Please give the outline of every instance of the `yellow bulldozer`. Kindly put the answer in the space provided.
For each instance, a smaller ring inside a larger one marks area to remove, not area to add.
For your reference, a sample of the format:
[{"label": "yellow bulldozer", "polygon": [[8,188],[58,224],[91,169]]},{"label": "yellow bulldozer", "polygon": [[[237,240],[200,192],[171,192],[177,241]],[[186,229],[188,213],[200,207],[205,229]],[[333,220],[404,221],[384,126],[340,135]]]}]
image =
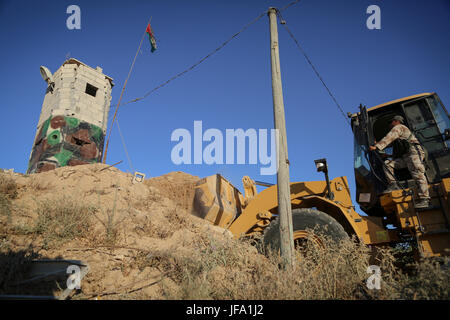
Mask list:
[{"label": "yellow bulldozer", "polygon": [[[292,182],[290,188],[292,211],[294,244],[299,247],[308,239],[312,239],[320,244],[320,233],[307,233],[312,229],[321,231],[336,241],[354,235],[364,244],[373,246],[384,245],[395,245],[399,243],[411,243],[421,257],[439,256],[448,255],[450,248],[450,228],[449,223],[450,201],[450,154],[449,150],[450,122],[447,111],[436,93],[423,93],[388,102],[368,109],[360,105],[359,112],[353,114],[349,113],[354,139],[354,168],[356,184],[356,198],[359,205],[366,215],[360,215],[355,211],[347,178],[344,176],[329,180],[326,159],[315,160],[317,170],[325,174],[324,181]],[[244,195],[221,175],[217,174],[201,179],[195,186],[194,213],[215,225],[228,229],[235,237],[263,235],[264,245],[279,248],[279,219],[277,219],[277,186],[252,180],[248,175],[243,178]],[[392,150],[391,146],[385,149],[386,154],[382,157],[376,152],[371,152],[368,147],[383,138],[389,131],[389,121],[395,115],[400,115],[405,119],[405,123],[419,140],[426,153],[425,164],[431,200],[429,208],[417,209],[414,205],[417,200],[415,184],[407,169],[395,170],[395,174],[401,188],[388,193],[382,193],[386,188],[386,180],[383,169],[384,160]],[[267,187],[258,194],[256,185]]]}]

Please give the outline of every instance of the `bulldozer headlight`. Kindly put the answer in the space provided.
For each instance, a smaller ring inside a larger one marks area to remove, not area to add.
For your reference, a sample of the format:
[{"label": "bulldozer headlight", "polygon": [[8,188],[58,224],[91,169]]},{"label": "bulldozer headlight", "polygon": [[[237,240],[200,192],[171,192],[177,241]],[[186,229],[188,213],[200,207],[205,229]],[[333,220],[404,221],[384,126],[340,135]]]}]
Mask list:
[{"label": "bulldozer headlight", "polygon": [[320,172],[326,172],[327,170],[327,164],[326,159],[317,159],[319,160],[314,160],[316,167],[317,171]]}]

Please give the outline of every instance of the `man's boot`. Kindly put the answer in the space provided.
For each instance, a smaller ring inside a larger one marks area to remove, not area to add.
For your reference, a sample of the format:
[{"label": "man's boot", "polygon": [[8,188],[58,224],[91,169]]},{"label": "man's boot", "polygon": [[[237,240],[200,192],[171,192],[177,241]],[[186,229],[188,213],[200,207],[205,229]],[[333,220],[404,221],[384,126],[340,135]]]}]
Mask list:
[{"label": "man's boot", "polygon": [[430,206],[429,201],[428,199],[419,199],[419,201],[415,203],[415,208],[421,209],[422,208],[428,208]]},{"label": "man's boot", "polygon": [[382,192],[385,193],[389,193],[393,191],[403,189],[395,182],[393,183],[392,183]]}]

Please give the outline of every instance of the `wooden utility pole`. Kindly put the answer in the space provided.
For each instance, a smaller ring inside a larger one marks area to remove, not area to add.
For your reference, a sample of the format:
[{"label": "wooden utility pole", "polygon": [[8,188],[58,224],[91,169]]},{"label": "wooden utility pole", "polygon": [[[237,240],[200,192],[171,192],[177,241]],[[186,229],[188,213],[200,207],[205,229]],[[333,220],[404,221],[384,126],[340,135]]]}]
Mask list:
[{"label": "wooden utility pole", "polygon": [[279,138],[277,142],[277,159],[278,163],[277,180],[278,204],[278,211],[280,222],[280,245],[281,253],[285,266],[294,267],[294,250],[293,231],[290,192],[289,163],[288,158],[284,106],[282,88],[280,64],[278,40],[277,21],[277,10],[270,7],[268,12],[270,24],[270,36],[272,84],[274,118],[275,128],[279,134]]}]

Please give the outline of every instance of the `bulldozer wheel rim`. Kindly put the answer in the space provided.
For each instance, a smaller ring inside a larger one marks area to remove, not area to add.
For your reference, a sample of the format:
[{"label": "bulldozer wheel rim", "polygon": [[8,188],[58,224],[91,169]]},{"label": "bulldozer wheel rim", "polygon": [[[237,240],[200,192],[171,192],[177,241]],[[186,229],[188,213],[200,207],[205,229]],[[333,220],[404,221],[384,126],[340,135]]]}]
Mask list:
[{"label": "bulldozer wheel rim", "polygon": [[304,245],[307,240],[312,240],[312,241],[315,245],[319,247],[323,247],[323,244],[321,240],[317,235],[309,233],[308,231],[304,230],[295,230],[293,234],[294,244],[296,249],[300,248]]}]

